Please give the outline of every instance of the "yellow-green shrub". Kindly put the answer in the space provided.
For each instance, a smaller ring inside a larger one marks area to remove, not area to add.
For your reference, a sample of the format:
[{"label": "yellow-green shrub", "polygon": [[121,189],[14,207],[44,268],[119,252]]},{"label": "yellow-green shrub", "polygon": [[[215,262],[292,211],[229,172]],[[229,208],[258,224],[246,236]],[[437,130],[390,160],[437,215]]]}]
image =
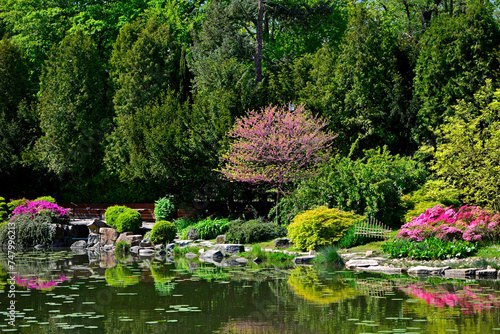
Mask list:
[{"label": "yellow-green shrub", "polygon": [[320,246],[329,245],[339,241],[350,226],[363,218],[362,216],[349,212],[345,212],[334,208],[332,209],[322,206],[299,214],[294,218],[292,222],[288,227],[288,236],[298,249],[313,250]]}]

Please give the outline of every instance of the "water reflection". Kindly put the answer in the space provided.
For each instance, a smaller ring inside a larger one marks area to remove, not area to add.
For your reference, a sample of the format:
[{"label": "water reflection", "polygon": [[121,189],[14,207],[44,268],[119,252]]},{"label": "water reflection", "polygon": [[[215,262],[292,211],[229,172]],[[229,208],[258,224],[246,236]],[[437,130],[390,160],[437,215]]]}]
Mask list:
[{"label": "water reflection", "polygon": [[[60,333],[70,331],[80,333],[349,333],[378,333],[382,332],[431,333],[441,334],[457,331],[461,333],[493,333],[499,328],[500,286],[497,281],[454,281],[438,279],[415,279],[404,276],[392,276],[344,271],[329,271],[306,267],[283,268],[269,263],[260,266],[249,262],[246,267],[221,268],[208,263],[180,258],[173,261],[163,258],[115,258],[111,253],[101,257],[86,254],[76,255],[70,252],[17,253],[16,269],[16,330],[27,333]],[[10,301],[7,295],[8,281],[6,254],[0,252],[0,289],[0,312],[5,315]],[[1,324],[0,330],[10,329],[6,322]]]}]

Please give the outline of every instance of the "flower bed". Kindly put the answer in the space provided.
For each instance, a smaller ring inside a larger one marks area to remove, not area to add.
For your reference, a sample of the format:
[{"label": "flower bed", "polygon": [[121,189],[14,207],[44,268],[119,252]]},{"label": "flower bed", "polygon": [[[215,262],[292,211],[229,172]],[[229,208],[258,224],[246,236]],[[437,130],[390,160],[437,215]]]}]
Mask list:
[{"label": "flower bed", "polygon": [[68,213],[66,209],[57,205],[46,200],[38,200],[34,201],[29,201],[15,208],[13,212],[12,219],[19,215],[29,215],[33,217],[43,211],[48,211],[52,213],[58,217],[62,218],[66,217]]},{"label": "flower bed", "polygon": [[462,206],[457,210],[450,206],[445,208],[439,205],[427,210],[418,217],[414,217],[412,221],[402,226],[396,238],[410,239],[419,242],[432,237],[446,241],[462,240],[472,242],[483,242],[494,241],[498,239],[500,235],[500,229],[499,225],[500,219],[500,215],[489,210],[474,206]]}]

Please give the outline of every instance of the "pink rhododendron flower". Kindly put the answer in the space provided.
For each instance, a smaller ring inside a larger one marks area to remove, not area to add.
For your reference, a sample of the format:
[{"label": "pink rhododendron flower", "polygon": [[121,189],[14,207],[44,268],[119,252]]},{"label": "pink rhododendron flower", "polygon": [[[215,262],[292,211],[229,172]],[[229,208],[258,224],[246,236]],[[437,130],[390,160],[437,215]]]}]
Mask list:
[{"label": "pink rhododendron flower", "polygon": [[53,213],[59,217],[64,217],[67,215],[67,211],[65,208],[61,207],[56,204],[49,202],[45,200],[39,200],[37,201],[28,201],[22,205],[15,208],[13,212],[12,219],[18,215],[24,214],[28,214],[32,216],[32,217],[43,211],[49,211]]}]

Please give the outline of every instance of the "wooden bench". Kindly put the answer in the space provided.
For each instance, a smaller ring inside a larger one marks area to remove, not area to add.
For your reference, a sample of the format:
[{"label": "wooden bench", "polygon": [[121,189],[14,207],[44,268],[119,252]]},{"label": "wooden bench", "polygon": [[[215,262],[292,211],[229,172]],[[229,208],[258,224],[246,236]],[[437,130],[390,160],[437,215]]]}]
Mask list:
[{"label": "wooden bench", "polygon": [[128,207],[137,211],[141,214],[142,220],[148,222],[155,222],[154,209],[154,203],[125,203],[121,204],[99,203],[77,203],[79,204],[72,203],[69,204],[60,204],[69,211],[71,219],[80,219],[84,220],[89,219],[105,219],[104,215],[108,207],[115,205],[122,205]]}]

